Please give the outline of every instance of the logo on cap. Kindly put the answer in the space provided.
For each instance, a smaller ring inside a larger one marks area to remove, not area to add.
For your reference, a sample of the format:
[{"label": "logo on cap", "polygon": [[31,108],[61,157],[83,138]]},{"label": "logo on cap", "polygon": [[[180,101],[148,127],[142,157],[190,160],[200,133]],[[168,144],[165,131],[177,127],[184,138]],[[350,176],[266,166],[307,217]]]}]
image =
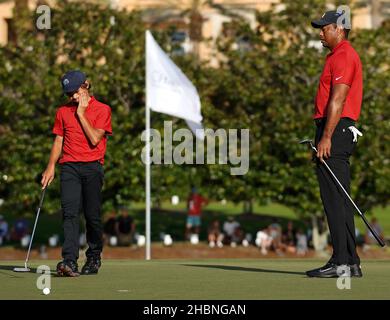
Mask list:
[{"label": "logo on cap", "polygon": [[63,84],[64,86],[69,84],[69,80],[68,79],[64,79],[63,82]]}]

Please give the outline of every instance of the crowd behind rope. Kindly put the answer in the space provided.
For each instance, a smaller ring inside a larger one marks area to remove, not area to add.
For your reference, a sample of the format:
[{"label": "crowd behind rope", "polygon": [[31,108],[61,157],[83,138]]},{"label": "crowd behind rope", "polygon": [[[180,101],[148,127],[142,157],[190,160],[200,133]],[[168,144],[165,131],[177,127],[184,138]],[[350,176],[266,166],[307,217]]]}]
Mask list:
[{"label": "crowd behind rope", "polygon": [[[241,246],[245,247],[256,246],[260,254],[265,256],[272,252],[278,255],[293,254],[304,257],[313,248],[316,252],[325,253],[328,249],[331,242],[329,231],[325,219],[313,217],[311,223],[307,223],[304,228],[295,226],[294,221],[289,221],[284,225],[276,218],[267,226],[258,230],[255,234],[247,233],[234,216],[228,216],[225,221],[215,219],[210,222],[207,228],[207,243],[210,248],[222,248],[226,246],[234,247]],[[145,242],[145,237],[141,235],[142,230],[137,230],[134,220],[127,207],[120,207],[116,209],[106,213],[103,220],[104,242],[106,246],[143,246]],[[10,226],[4,216],[0,215],[0,246],[15,244],[26,247],[30,238],[31,230],[29,221],[22,216],[18,216]],[[366,250],[376,245],[375,239],[369,230],[363,234],[356,228],[357,245]],[[189,228],[186,222],[185,235],[185,240],[192,244],[198,244],[206,239],[201,239],[199,234],[200,224],[194,229]],[[385,239],[382,228],[378,222],[377,218],[373,217],[370,222],[381,238]],[[167,245],[172,245],[173,240],[171,235],[163,234],[160,239]],[[58,235],[56,240],[50,237],[49,245],[54,246],[59,245]],[[80,246],[85,245],[85,234],[80,233]],[[195,235],[197,241],[193,241]]]}]

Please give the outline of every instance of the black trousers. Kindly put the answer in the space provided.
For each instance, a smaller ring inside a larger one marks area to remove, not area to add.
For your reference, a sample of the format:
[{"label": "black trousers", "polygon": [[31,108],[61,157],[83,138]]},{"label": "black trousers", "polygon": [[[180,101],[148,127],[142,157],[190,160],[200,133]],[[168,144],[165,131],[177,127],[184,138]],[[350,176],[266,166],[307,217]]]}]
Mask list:
[{"label": "black trousers", "polygon": [[103,249],[101,214],[101,192],[103,184],[104,172],[102,165],[97,161],[92,162],[68,162],[61,165],[60,179],[61,191],[61,205],[63,217],[63,221],[64,241],[62,251],[62,255],[65,260],[70,260],[77,261],[79,254],[79,236],[80,208],[83,208],[86,224],[86,235],[88,247],[86,253],[87,257],[99,257]]},{"label": "black trousers", "polygon": [[[342,190],[323,164],[317,159],[317,164],[316,168],[322,202],[328,222],[333,248],[333,254],[330,261],[337,264],[360,264],[360,260],[357,254],[356,249],[355,227],[354,220],[354,210],[353,206],[347,198]],[[353,141],[353,134],[347,127],[354,125],[354,121],[348,118],[341,118],[331,138],[332,145],[330,158],[326,159],[326,162],[347,192],[350,193],[350,166],[349,159],[356,145]],[[316,123],[317,127],[315,141],[315,145],[317,146],[323,134],[326,122],[326,118]]]}]

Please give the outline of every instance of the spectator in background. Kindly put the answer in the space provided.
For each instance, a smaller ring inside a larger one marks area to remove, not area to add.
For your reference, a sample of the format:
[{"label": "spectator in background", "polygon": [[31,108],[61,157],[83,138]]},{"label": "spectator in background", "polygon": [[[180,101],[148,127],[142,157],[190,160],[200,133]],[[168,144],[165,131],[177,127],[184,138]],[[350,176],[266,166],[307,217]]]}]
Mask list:
[{"label": "spectator in background", "polygon": [[117,237],[117,218],[116,213],[114,210],[110,212],[105,222],[104,221],[103,232],[104,242],[107,244],[109,241],[111,237]]},{"label": "spectator in background", "polygon": [[315,250],[317,255],[325,257],[328,255],[326,251],[327,251],[328,241],[329,232],[326,221],[325,217],[322,217],[312,216],[312,227],[313,225],[312,234],[312,238],[313,246]]},{"label": "spectator in background", "polygon": [[209,245],[212,249],[216,245],[221,248],[222,246],[223,248],[223,243],[222,243],[224,236],[220,229],[220,224],[218,220],[213,220],[215,221],[212,221],[208,229],[208,239]]},{"label": "spectator in background", "polygon": [[293,223],[292,221],[288,221],[287,228],[283,233],[282,236],[282,243],[284,248],[286,252],[293,253],[297,252],[296,251],[296,231],[294,228]]},{"label": "spectator in background", "polygon": [[270,227],[266,227],[268,228],[258,231],[256,235],[255,244],[260,248],[262,256],[263,255],[267,255],[270,248],[272,244],[272,238],[270,235]]},{"label": "spectator in background", "polygon": [[28,235],[29,231],[29,227],[28,222],[26,219],[21,216],[19,218],[15,220],[13,227],[11,231],[11,240],[14,241],[20,241],[24,236]]},{"label": "spectator in background", "polygon": [[308,251],[308,240],[307,236],[303,231],[302,229],[298,229],[298,230],[296,233],[296,251],[297,255],[301,256],[305,256]]},{"label": "spectator in background", "polygon": [[225,221],[223,225],[224,239],[225,244],[229,244],[234,247],[235,246],[239,243],[241,243],[244,238],[244,233],[241,227],[239,222],[235,220],[234,216],[229,216],[227,221]]},{"label": "spectator in background", "polygon": [[7,241],[8,239],[8,224],[7,222],[1,214],[0,217],[0,245],[2,245],[6,239]]},{"label": "spectator in background", "polygon": [[304,229],[306,230],[306,234],[308,246],[309,248],[313,248],[312,239],[313,241],[313,229],[312,225],[311,220],[310,218],[303,220],[305,228]]},{"label": "spectator in background", "polygon": [[[380,239],[384,240],[384,236],[382,227],[380,226],[376,217],[373,217],[371,220],[371,225],[374,231],[379,235]],[[375,244],[377,244],[377,242],[375,238],[368,228],[367,227],[365,238],[365,243],[367,246],[365,247]]]},{"label": "spectator in background", "polygon": [[356,242],[356,246],[361,247],[363,247],[365,242],[365,237],[356,226],[355,228],[355,234]]},{"label": "spectator in background", "polygon": [[272,247],[277,254],[282,254],[282,247],[283,249],[282,240],[282,228],[280,224],[279,223],[277,218],[274,218],[268,229],[269,231],[269,233],[272,239]]},{"label": "spectator in background", "polygon": [[129,214],[128,209],[125,207],[121,207],[120,210],[120,215],[117,220],[117,228],[118,242],[120,246],[127,246],[131,245],[133,240],[135,229],[135,225],[133,219]]},{"label": "spectator in background", "polygon": [[201,215],[203,206],[208,204],[208,200],[200,195],[195,187],[192,187],[191,192],[187,200],[187,204],[188,214],[186,224],[185,239],[189,241],[189,236],[192,232],[199,236],[200,229],[201,223]]}]

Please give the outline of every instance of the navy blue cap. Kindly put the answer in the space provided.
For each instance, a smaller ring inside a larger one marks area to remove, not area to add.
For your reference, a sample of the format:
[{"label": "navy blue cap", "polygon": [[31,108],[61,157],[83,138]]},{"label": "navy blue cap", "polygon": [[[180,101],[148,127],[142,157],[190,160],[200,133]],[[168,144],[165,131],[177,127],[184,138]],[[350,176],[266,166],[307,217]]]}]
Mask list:
[{"label": "navy blue cap", "polygon": [[338,12],[334,10],[324,13],[323,15],[319,20],[315,20],[311,22],[312,27],[316,28],[320,28],[327,25],[332,24],[337,24],[338,22],[339,16],[340,18],[343,14],[343,12]]},{"label": "navy blue cap", "polygon": [[74,70],[72,71],[68,71],[61,79],[62,88],[64,93],[71,93],[77,91],[86,80],[86,75],[82,72],[78,70]]}]

